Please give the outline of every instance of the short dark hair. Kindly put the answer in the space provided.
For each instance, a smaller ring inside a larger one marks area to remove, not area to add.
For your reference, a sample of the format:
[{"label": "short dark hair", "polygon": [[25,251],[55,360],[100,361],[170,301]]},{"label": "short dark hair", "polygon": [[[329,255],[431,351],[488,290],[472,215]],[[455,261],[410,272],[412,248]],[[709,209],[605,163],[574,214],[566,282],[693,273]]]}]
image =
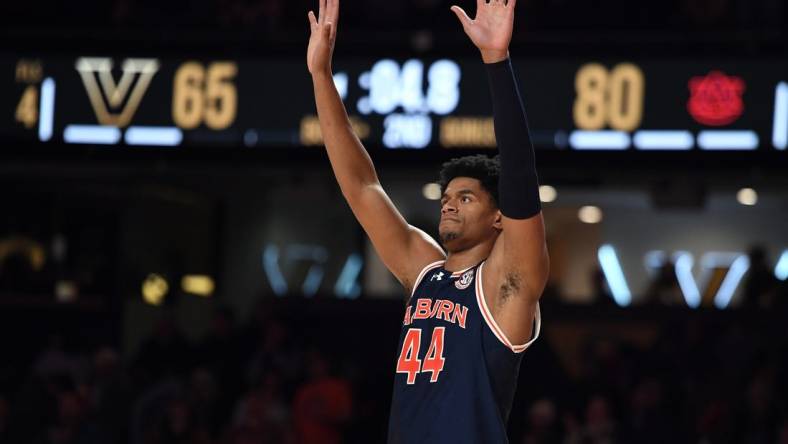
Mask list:
[{"label": "short dark hair", "polygon": [[443,194],[450,181],[457,177],[467,177],[479,180],[482,186],[490,195],[495,206],[498,207],[498,181],[500,170],[500,163],[498,155],[492,158],[484,155],[473,155],[453,159],[444,163],[441,168],[439,183],[441,190],[441,194]]}]

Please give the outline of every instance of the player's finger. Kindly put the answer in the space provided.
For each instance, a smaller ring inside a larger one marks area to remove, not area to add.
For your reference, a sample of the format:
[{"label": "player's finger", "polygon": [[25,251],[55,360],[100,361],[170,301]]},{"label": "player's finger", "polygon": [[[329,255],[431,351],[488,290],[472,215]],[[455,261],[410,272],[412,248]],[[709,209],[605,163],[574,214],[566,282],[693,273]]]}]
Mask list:
[{"label": "player's finger", "polygon": [[326,40],[330,41],[332,32],[333,24],[330,22],[325,22],[323,26],[322,33],[323,31],[323,36]]},{"label": "player's finger", "polygon": [[326,19],[326,0],[319,0],[319,5],[318,22],[321,24],[325,23]]},{"label": "player's finger", "polygon": [[501,4],[505,9],[507,13],[507,15],[512,16],[514,15],[514,10],[515,0],[502,0]]},{"label": "player's finger", "polygon": [[332,42],[334,41],[336,37],[337,27],[336,23],[333,19],[329,19],[326,24],[330,24],[329,37],[330,41]]},{"label": "player's finger", "polygon": [[[453,5],[450,9],[457,16],[461,23],[464,28],[471,24],[471,20],[463,9],[459,6]],[[485,0],[480,0],[483,1]]]},{"label": "player's finger", "polygon": [[477,0],[477,14],[480,9],[485,6],[488,0]]},{"label": "player's finger", "polygon": [[339,0],[327,0],[327,21],[331,21],[333,25],[332,29],[333,29],[335,33],[337,27],[339,14]]},{"label": "player's finger", "polygon": [[316,27],[318,23],[313,11],[309,11],[308,14],[308,19],[312,28]]}]

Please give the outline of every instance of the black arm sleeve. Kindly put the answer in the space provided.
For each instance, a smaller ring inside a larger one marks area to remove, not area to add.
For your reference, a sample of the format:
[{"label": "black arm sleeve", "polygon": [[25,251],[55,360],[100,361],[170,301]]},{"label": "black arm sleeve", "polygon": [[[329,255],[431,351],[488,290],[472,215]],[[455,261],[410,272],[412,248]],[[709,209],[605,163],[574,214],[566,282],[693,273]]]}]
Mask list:
[{"label": "black arm sleeve", "polygon": [[501,170],[499,180],[499,208],[504,216],[515,219],[527,219],[539,213],[541,209],[538,180],[535,168],[534,152],[529,132],[524,108],[510,59],[486,65],[492,98],[494,118],[494,128],[500,156]]}]

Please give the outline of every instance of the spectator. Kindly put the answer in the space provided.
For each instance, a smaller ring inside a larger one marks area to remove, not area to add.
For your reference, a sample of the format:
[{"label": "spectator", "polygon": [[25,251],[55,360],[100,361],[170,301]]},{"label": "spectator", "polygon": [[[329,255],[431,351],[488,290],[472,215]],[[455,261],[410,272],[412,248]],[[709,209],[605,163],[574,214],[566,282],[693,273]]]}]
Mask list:
[{"label": "spectator", "polygon": [[166,414],[161,420],[158,426],[149,432],[145,440],[145,444],[211,444],[209,434],[204,425],[197,422],[186,399],[178,397],[171,400],[166,409]]},{"label": "spectator", "polygon": [[606,278],[602,269],[598,265],[592,269],[591,275],[592,291],[592,299],[595,304],[602,306],[611,306],[616,304],[607,284]]},{"label": "spectator", "polygon": [[767,262],[765,249],[760,246],[755,246],[750,249],[749,254],[750,267],[744,282],[744,296],[743,305],[747,307],[758,307],[765,308],[773,305],[777,296],[779,282],[774,275],[773,267]]},{"label": "spectator", "polygon": [[611,444],[619,442],[618,437],[617,425],[612,415],[610,403],[606,396],[599,395],[594,395],[588,401],[585,410],[585,421],[581,428],[575,424],[569,427],[568,433],[564,440],[564,444]]},{"label": "spectator", "polygon": [[221,404],[221,394],[219,386],[213,374],[205,368],[201,367],[197,367],[192,372],[187,392],[189,405],[195,423],[201,425],[209,434],[212,441],[218,437],[222,425],[228,416],[223,410],[225,406]]},{"label": "spectator", "polygon": [[670,415],[666,414],[663,405],[663,383],[655,377],[647,377],[637,384],[631,394],[629,417],[626,424],[622,439],[625,442],[636,442],[644,444],[670,442],[672,438],[676,436],[677,429],[672,423]]},{"label": "spectator", "polygon": [[117,443],[126,442],[128,435],[128,425],[131,412],[130,406],[133,399],[130,382],[127,377],[118,353],[112,347],[100,347],[93,357],[92,378],[89,395],[94,418],[100,435],[108,442]]},{"label": "spectator", "polygon": [[658,304],[670,306],[687,306],[684,297],[678,281],[673,263],[668,261],[660,268],[656,277],[645,291],[644,299],[645,303],[654,305]]},{"label": "spectator", "polygon": [[102,442],[98,435],[96,430],[86,421],[87,413],[87,403],[85,399],[75,391],[69,390],[65,390],[58,394],[57,403],[57,414],[56,421],[46,432],[41,442],[48,444],[101,444]]},{"label": "spectator", "polygon": [[263,444],[286,444],[294,442],[290,429],[289,409],[281,392],[281,380],[278,375],[270,371],[262,377],[260,385],[246,394],[238,406],[233,423],[224,442],[228,444],[244,444],[248,443]]},{"label": "spectator", "polygon": [[166,314],[157,323],[151,336],[142,343],[135,362],[138,380],[143,386],[172,377],[180,377],[186,374],[192,358],[190,346],[178,327],[174,318],[171,314]]},{"label": "spectator", "polygon": [[[217,397],[216,401],[216,407],[219,412],[216,420],[220,423],[225,423],[229,419],[232,407],[244,388],[245,379],[238,376],[242,374],[242,358],[247,352],[242,351],[244,344],[239,335],[235,323],[235,317],[232,311],[226,308],[222,308],[215,311],[212,317],[209,332],[198,346],[196,356],[201,371],[199,379],[203,382],[211,381]],[[212,433],[219,431],[212,429]],[[193,372],[193,383],[195,377]]]},{"label": "spectator", "polygon": [[527,423],[528,421],[528,428],[521,442],[523,444],[557,444],[560,442],[557,418],[557,409],[555,403],[549,399],[543,398],[534,402],[528,412]]},{"label": "spectator", "polygon": [[352,398],[350,387],[347,381],[339,377],[331,376],[329,372],[329,363],[323,355],[316,351],[312,351],[308,358],[309,379],[297,390],[293,406],[293,413],[297,444],[338,444],[343,442],[343,428],[351,418]]}]

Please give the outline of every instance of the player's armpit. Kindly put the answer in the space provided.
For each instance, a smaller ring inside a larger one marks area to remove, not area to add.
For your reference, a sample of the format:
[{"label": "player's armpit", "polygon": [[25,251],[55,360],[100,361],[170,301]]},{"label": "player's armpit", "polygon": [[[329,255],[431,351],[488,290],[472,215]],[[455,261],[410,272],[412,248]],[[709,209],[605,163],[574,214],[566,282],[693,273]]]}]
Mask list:
[{"label": "player's armpit", "polygon": [[537,304],[546,284],[549,272],[549,260],[545,240],[545,232],[543,218],[541,213],[527,219],[511,219],[504,216],[502,222],[504,227],[484,267],[484,294],[491,313],[505,335],[515,344],[522,344],[530,340],[532,332],[532,325]]},{"label": "player's armpit", "polygon": [[408,224],[380,185],[377,183],[364,186],[357,192],[345,196],[354,214],[370,239],[376,251],[385,265],[406,289],[410,292],[420,271],[427,265],[433,262],[445,259],[445,254],[437,242],[421,230]]},{"label": "player's armpit", "polygon": [[533,341],[538,334],[538,330],[533,329],[537,327],[538,305],[538,299],[519,296],[512,294],[505,294],[507,286],[511,285],[511,276],[506,276],[499,287],[499,296],[495,298],[488,298],[486,301],[495,322],[506,339],[505,343],[515,352],[519,352],[525,349],[524,345]]}]

